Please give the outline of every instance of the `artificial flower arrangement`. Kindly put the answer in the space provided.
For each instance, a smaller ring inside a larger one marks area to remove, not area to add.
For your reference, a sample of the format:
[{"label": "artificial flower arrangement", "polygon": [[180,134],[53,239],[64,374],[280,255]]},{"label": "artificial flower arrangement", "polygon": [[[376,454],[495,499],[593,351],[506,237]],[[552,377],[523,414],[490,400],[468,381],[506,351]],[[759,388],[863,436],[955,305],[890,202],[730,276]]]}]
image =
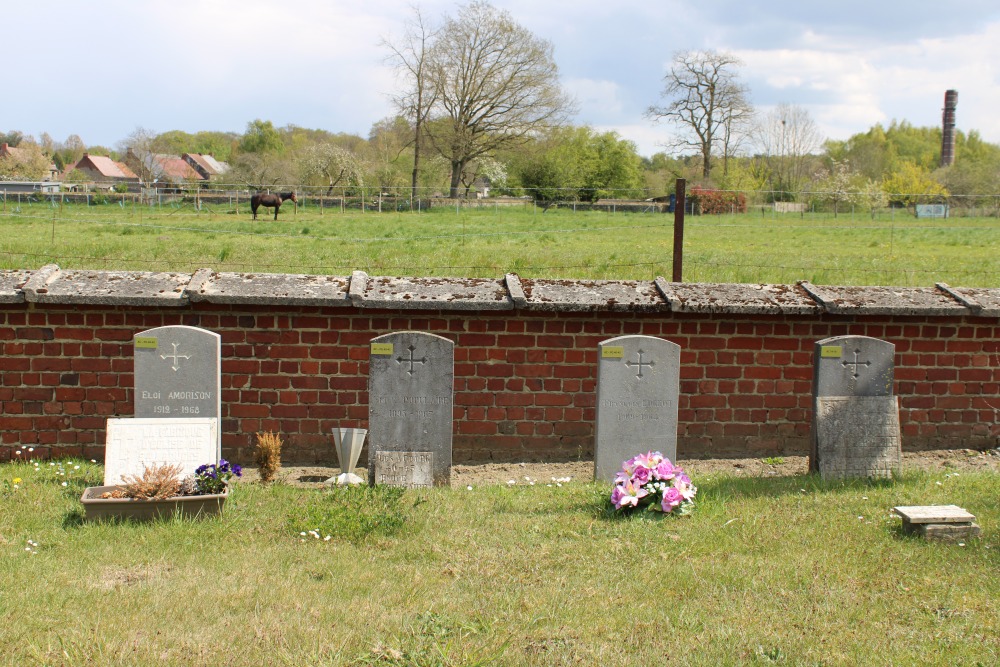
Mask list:
[{"label": "artificial flower arrangement", "polygon": [[674,465],[659,452],[650,451],[623,462],[622,470],[617,473],[611,496],[611,501],[615,509],[624,512],[645,507],[649,511],[656,511],[665,513],[684,514],[692,509],[697,489],[682,469]]}]

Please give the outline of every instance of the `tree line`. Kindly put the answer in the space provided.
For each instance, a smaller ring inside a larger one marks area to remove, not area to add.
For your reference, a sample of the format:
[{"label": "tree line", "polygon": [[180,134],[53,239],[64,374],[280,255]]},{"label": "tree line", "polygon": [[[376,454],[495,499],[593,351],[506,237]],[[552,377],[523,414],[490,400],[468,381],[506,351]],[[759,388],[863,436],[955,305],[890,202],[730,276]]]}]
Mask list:
[{"label": "tree line", "polygon": [[400,35],[382,40],[386,58],[397,74],[394,114],[373,124],[367,137],[294,126],[276,127],[267,119],[250,120],[243,132],[155,132],[138,127],[113,149],[86,145],[76,134],[59,143],[44,133],[37,141],[14,130],[0,135],[0,141],[19,148],[18,158],[0,158],[0,179],[39,179],[51,161],[62,172],[87,152],[121,158],[129,149],[136,153],[208,153],[231,166],[226,182],[257,190],[292,184],[332,191],[366,190],[414,197],[431,192],[458,198],[489,188],[490,194],[532,197],[541,201],[651,198],[671,193],[678,177],[704,190],[748,192],[762,203],[793,202],[829,205],[904,206],[958,194],[971,204],[1000,191],[1000,146],[985,142],[977,132],[957,133],[955,164],[940,168],[941,128],[917,128],[902,120],[875,126],[844,141],[824,140],[806,109],[787,102],[761,113],[753,107],[751,90],[740,79],[741,62],[730,53],[711,51],[676,52],[663,80],[660,98],[645,110],[648,120],[665,125],[664,150],[649,157],[640,156],[634,143],[613,132],[572,124],[576,103],[561,87],[553,46],[486,1],[475,0],[439,21],[433,21],[415,6]]}]

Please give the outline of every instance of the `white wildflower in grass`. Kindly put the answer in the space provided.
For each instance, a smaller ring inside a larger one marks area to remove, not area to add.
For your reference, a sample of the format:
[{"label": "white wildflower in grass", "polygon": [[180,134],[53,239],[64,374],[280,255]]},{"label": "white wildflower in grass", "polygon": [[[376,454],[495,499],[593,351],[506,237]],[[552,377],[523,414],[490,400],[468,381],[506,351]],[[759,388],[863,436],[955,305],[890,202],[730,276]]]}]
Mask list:
[{"label": "white wildflower in grass", "polygon": [[304,532],[300,532],[300,536],[304,537],[305,535],[306,537],[306,532],[302,531]]},{"label": "white wildflower in grass", "polygon": [[332,536],[328,535],[323,538],[325,542],[326,541],[330,541]]},{"label": "white wildflower in grass", "polygon": [[507,481],[507,483],[509,486],[516,485],[516,480],[512,479],[511,479]]},{"label": "white wildflower in grass", "polygon": [[61,483],[61,486],[66,487],[68,486],[68,483],[64,481],[64,482]]},{"label": "white wildflower in grass", "polygon": [[34,452],[34,448],[29,446],[28,451],[30,453]]},{"label": "white wildflower in grass", "polygon": [[20,450],[16,450],[15,453],[18,457],[19,456],[22,454],[22,451]]},{"label": "white wildflower in grass", "polygon": [[473,489],[474,488],[470,485],[465,488],[469,491],[472,491]]}]

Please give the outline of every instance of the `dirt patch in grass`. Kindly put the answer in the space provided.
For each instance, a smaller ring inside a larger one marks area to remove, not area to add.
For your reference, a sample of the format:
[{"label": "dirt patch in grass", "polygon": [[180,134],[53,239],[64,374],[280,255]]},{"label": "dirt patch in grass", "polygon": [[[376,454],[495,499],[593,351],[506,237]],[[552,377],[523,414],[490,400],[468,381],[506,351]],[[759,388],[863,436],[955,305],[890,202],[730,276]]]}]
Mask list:
[{"label": "dirt patch in grass", "polygon": [[[572,481],[590,481],[593,477],[593,461],[555,463],[494,463],[454,465],[452,469],[452,487],[510,484],[511,479],[518,485],[561,482],[568,478]],[[769,458],[683,459],[676,462],[695,479],[712,475],[755,477],[803,475],[808,472],[808,456],[785,456]],[[979,471],[1000,472],[1000,450],[981,451],[961,449],[915,452],[903,452],[903,470],[945,471],[950,472]],[[288,466],[281,469],[275,479],[290,485],[321,488],[326,480],[340,473],[339,468],[318,466]],[[256,470],[246,467],[243,481],[258,481]],[[366,479],[368,471],[359,469],[357,473]]]}]

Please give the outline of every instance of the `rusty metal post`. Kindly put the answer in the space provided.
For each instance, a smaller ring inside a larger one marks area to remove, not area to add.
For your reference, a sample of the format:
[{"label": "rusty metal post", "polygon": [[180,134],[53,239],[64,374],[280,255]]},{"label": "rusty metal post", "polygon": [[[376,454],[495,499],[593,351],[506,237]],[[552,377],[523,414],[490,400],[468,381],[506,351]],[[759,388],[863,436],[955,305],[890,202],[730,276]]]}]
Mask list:
[{"label": "rusty metal post", "polygon": [[682,281],[683,247],[684,224],[685,194],[686,180],[682,178],[676,179],[675,194],[675,201],[673,247],[673,262],[672,281],[678,283]]}]

